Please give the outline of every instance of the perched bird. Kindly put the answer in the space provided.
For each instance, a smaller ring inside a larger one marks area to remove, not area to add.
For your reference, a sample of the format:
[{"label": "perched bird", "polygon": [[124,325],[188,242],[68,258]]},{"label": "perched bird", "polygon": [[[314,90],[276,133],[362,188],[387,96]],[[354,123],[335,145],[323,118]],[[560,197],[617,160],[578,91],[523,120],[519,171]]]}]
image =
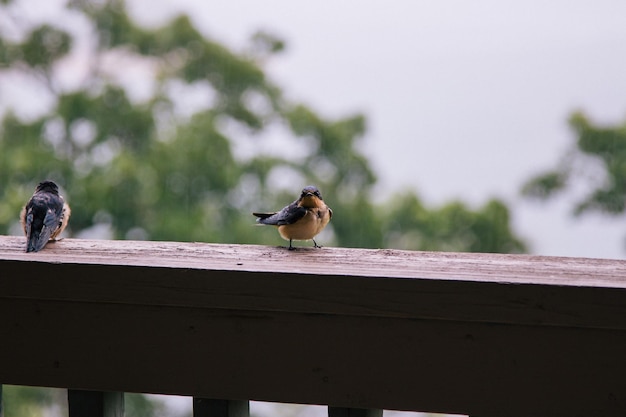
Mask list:
[{"label": "perched bird", "polygon": [[303,189],[299,199],[298,199],[281,210],[273,213],[253,213],[254,216],[258,217],[257,222],[260,224],[277,226],[278,231],[282,238],[289,241],[289,250],[295,249],[292,245],[292,240],[313,240],[314,247],[321,248],[313,238],[323,230],[330,220],[332,216],[332,210],[325,203],[322,198],[320,191],[314,186],[308,186]]},{"label": "perched bird", "polygon": [[64,230],[68,223],[71,211],[70,208],[58,191],[58,187],[54,182],[46,180],[38,184],[33,195],[21,212],[20,217],[20,221],[22,225],[27,239],[26,252],[36,252],[42,250],[49,240],[53,240]]}]

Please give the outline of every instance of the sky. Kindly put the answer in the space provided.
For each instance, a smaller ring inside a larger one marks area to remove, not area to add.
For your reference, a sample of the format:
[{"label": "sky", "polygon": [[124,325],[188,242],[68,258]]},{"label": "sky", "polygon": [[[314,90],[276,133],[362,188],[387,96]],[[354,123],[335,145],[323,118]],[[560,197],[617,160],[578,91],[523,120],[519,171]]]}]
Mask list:
[{"label": "sky", "polygon": [[512,209],[514,231],[529,242],[532,253],[544,255],[620,258],[626,257],[626,223],[622,219],[594,215],[572,218],[570,209],[575,193],[554,200],[546,204],[523,200],[518,193],[523,183],[534,175],[557,165],[560,156],[574,144],[575,138],[566,123],[571,112],[582,109],[594,122],[608,124],[626,121],[626,2],[615,0],[585,1],[576,0],[528,1],[382,1],[378,0],[297,2],[278,0],[263,1],[131,0],[131,13],[144,24],[161,24],[175,11],[186,11],[201,32],[238,50],[244,50],[251,35],[261,29],[287,40],[287,50],[266,63],[267,74],[295,101],[303,101],[327,117],[339,117],[361,112],[367,116],[369,130],[361,143],[378,176],[377,194],[382,200],[396,190],[413,189],[432,207],[457,199],[479,207],[492,197],[504,199]]}]

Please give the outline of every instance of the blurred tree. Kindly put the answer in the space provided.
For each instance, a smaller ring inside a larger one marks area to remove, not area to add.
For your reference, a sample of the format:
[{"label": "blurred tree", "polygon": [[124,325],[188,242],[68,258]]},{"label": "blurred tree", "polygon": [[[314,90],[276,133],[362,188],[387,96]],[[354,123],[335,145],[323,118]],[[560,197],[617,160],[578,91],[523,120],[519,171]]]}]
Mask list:
[{"label": "blurred tree", "polygon": [[[133,393],[125,393],[124,398],[124,415],[127,417],[157,417],[171,415],[168,411],[162,397],[149,396]],[[189,401],[191,404],[191,397]]]},{"label": "blurred tree", "polygon": [[[21,386],[4,385],[1,390],[5,416],[35,417],[54,416],[63,416],[68,414],[67,401],[67,390],[55,388],[45,388]],[[168,411],[161,397],[147,396],[141,394],[125,393],[124,405],[125,417],[156,417],[168,415]],[[188,402],[191,404],[191,397]]]},{"label": "blurred tree", "polygon": [[65,409],[58,412],[67,410],[64,404],[63,400],[67,394],[65,390],[48,388],[50,389],[45,389],[33,387],[4,385],[2,391],[3,396],[2,401],[4,416],[11,416],[42,417],[50,414],[44,410],[57,406]]},{"label": "blurred tree", "polygon": [[[276,233],[253,228],[252,210],[278,209],[294,199],[305,184],[317,184],[334,211],[336,221],[331,222],[326,243],[355,247],[393,247],[437,250],[521,251],[525,246],[510,232],[507,208],[496,201],[473,213],[459,202],[439,210],[426,210],[414,195],[405,196],[399,206],[381,207],[373,205],[370,195],[376,180],[367,160],[357,149],[366,129],[365,117],[359,114],[337,119],[325,119],[303,104],[287,102],[279,88],[267,79],[260,65],[284,49],[285,43],[272,34],[256,32],[245,52],[236,53],[201,34],[184,14],[161,27],[146,28],[134,23],[121,0],[101,1],[71,0],[66,6],[67,22],[56,21],[38,25],[15,21],[12,38],[0,31],[0,75],[17,70],[53,98],[50,110],[28,121],[8,110],[2,120],[0,142],[0,232],[18,232],[16,216],[38,182],[46,177],[60,182],[73,209],[69,232],[82,237],[100,231],[101,237],[162,240],[253,243],[281,242]],[[77,47],[77,35],[67,30],[77,18],[88,21],[87,52]],[[135,68],[149,68],[131,83],[124,82],[124,75]],[[2,7],[9,17],[20,1],[9,1]],[[89,62],[83,71],[66,64],[82,60]],[[136,83],[149,92],[138,100]],[[63,82],[71,70],[73,83]],[[201,102],[194,107],[187,102],[192,100]],[[420,209],[401,205],[411,203]]]},{"label": "blurred tree", "polygon": [[574,204],[572,211],[576,216],[591,211],[596,211],[615,215],[622,214],[626,208],[626,123],[610,127],[594,125],[582,112],[575,112],[570,118],[569,123],[575,133],[576,141],[575,145],[563,155],[556,168],[536,176],[528,181],[522,189],[523,194],[529,197],[540,199],[546,199],[562,191],[576,187],[576,194],[583,194]]},{"label": "blurred tree", "polygon": [[488,202],[480,209],[473,212],[460,202],[451,202],[436,210],[427,210],[416,196],[411,193],[395,196],[390,205],[390,211],[386,214],[383,229],[387,232],[385,248],[403,248],[417,250],[446,251],[497,252],[521,253],[525,251],[525,246],[523,242],[512,234],[509,228],[509,210],[501,201],[493,200]]}]

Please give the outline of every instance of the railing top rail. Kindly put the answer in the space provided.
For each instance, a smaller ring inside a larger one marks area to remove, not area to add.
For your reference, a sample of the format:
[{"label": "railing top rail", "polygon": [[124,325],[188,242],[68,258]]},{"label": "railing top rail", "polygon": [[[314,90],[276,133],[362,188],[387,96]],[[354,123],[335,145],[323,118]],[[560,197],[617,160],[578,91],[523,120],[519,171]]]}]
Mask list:
[{"label": "railing top rail", "polygon": [[415,410],[491,416],[519,416],[622,415],[626,403],[626,261],[491,254],[468,254],[334,248],[287,250],[280,247],[167,242],[103,241],[67,239],[49,245],[39,253],[23,253],[23,238],[0,236],[0,377],[4,383],[115,391],[164,393],[239,400],[249,399],[366,408]]}]

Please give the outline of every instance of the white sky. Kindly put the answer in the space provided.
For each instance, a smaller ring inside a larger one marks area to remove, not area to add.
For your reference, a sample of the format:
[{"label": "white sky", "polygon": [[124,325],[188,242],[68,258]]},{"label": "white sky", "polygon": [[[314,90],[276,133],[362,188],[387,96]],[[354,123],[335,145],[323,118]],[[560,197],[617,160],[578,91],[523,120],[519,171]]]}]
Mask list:
[{"label": "white sky", "polygon": [[[267,62],[267,72],[292,100],[305,102],[324,115],[338,117],[361,111],[368,117],[368,131],[362,145],[379,177],[378,194],[383,198],[402,188],[414,189],[430,205],[439,205],[456,198],[478,207],[492,197],[503,198],[512,208],[515,231],[528,240],[534,254],[626,258],[626,224],[623,217],[614,219],[592,214],[576,220],[568,215],[567,196],[547,205],[524,201],[518,196],[520,187],[532,174],[552,167],[574,139],[566,124],[569,113],[580,108],[598,122],[615,123],[626,120],[626,2],[621,0],[469,1],[366,0],[301,2],[285,1],[128,0],[133,14],[144,23],[163,23],[174,11],[187,11],[200,31],[238,50],[244,49],[251,34],[262,28],[287,40],[287,51]],[[27,0],[29,13],[49,16],[61,0]],[[44,97],[29,106],[46,106]]]}]

